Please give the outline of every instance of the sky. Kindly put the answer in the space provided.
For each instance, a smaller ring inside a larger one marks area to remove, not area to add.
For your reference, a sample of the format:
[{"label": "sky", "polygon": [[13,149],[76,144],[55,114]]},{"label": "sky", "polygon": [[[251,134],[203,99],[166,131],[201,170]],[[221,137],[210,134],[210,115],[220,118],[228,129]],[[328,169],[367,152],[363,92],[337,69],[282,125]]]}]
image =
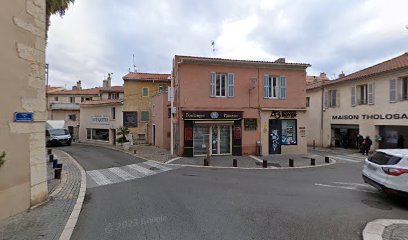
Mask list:
[{"label": "sky", "polygon": [[[101,86],[108,73],[113,73],[113,85],[122,85],[124,75],[133,70],[133,57],[137,72],[170,73],[172,68],[172,59],[177,55],[272,61],[282,57],[288,62],[298,62],[312,64],[307,70],[308,75],[318,75],[324,71],[330,79],[334,79],[343,71],[346,75],[399,55],[408,52],[408,0],[289,0],[208,0],[204,1],[182,0],[76,0],[63,17],[56,15],[51,17],[46,54],[46,61],[49,65],[49,85],[70,88],[80,79],[84,88]],[[215,41],[215,52],[212,51],[211,41]]]}]

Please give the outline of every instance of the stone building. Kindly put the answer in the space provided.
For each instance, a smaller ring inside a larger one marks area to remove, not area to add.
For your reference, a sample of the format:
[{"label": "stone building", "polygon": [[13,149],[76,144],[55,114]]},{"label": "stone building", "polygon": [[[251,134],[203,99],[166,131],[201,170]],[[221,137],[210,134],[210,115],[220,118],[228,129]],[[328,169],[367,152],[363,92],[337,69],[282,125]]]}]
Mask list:
[{"label": "stone building", "polygon": [[6,153],[5,162],[0,168],[0,219],[14,215],[48,199],[45,139],[45,122],[47,118],[45,72],[45,0],[16,0],[2,2],[0,10],[2,35],[0,39],[1,84],[0,105],[1,112],[0,117],[0,155],[3,151]]}]

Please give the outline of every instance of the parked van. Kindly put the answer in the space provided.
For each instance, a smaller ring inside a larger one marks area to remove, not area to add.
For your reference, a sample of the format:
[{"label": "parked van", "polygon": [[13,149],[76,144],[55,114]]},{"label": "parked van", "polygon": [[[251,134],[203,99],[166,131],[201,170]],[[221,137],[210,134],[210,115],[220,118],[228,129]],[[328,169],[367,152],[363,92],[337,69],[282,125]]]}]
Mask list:
[{"label": "parked van", "polygon": [[72,142],[72,138],[68,130],[65,125],[65,121],[63,120],[48,120],[46,123],[46,145],[49,146],[62,145],[66,145],[70,146]]}]

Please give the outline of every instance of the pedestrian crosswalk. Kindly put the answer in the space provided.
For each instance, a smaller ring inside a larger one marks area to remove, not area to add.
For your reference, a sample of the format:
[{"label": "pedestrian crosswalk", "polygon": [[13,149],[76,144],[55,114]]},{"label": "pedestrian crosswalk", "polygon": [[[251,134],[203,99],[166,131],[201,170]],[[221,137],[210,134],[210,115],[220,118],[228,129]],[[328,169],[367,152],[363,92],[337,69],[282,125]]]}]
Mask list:
[{"label": "pedestrian crosswalk", "polygon": [[368,157],[361,154],[357,153],[354,154],[336,155],[329,155],[329,157],[337,161],[343,161],[355,163],[362,162]]},{"label": "pedestrian crosswalk", "polygon": [[108,185],[145,177],[168,171],[178,168],[180,166],[167,166],[151,161],[146,161],[136,164],[128,165],[120,167],[114,167],[106,169],[102,169],[87,171],[87,177],[88,181],[87,186],[89,188],[101,186]]}]

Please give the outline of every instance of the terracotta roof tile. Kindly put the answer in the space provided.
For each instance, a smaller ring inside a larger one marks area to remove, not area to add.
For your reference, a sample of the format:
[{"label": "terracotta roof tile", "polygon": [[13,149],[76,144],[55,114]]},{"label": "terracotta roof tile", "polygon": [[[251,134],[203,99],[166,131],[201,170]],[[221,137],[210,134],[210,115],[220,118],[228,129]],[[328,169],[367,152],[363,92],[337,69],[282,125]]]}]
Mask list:
[{"label": "terracotta roof tile", "polygon": [[52,95],[97,95],[101,93],[102,92],[124,92],[124,87],[122,86],[113,86],[110,88],[103,88],[101,87],[88,89],[72,90],[63,90],[51,92],[47,92],[47,94]]},{"label": "terracotta roof tile", "polygon": [[134,72],[130,72],[123,77],[124,80],[149,80],[162,80],[169,81],[170,74],[149,73]]},{"label": "terracotta roof tile", "polygon": [[124,102],[124,99],[111,99],[107,100],[94,100],[81,102],[80,105],[88,105],[86,106],[93,105],[106,105],[115,104],[119,104]]},{"label": "terracotta roof tile", "polygon": [[408,52],[396,57],[388,60],[377,64],[359,71],[353,73],[329,82],[326,84],[334,84],[340,82],[359,79],[373,76],[379,74],[388,72],[401,69],[408,68]]}]

